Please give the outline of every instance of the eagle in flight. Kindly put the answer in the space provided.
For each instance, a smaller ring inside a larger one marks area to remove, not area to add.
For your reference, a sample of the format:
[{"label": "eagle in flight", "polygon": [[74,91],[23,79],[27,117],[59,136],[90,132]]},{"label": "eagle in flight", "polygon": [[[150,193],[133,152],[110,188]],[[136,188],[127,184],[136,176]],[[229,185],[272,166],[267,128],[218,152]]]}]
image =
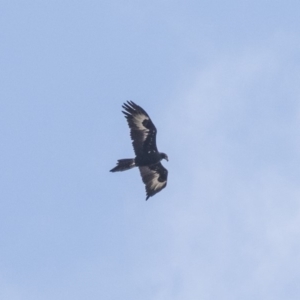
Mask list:
[{"label": "eagle in flight", "polygon": [[168,162],[168,158],[166,154],[158,151],[156,144],[156,137],[157,131],[155,126],[149,116],[144,109],[137,105],[132,101],[128,101],[121,107],[125,110],[123,112],[130,128],[130,134],[135,154],[135,158],[129,159],[121,159],[117,161],[117,166],[110,170],[110,172],[125,171],[134,167],[138,167],[146,189],[146,201],[150,197],[161,191],[167,184],[168,171],[163,166],[160,161],[165,158]]}]

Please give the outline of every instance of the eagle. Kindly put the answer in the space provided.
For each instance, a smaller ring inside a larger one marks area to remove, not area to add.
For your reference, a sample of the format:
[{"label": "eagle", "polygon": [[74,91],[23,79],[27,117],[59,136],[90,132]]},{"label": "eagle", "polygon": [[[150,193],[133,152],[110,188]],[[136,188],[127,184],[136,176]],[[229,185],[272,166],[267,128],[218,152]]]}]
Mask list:
[{"label": "eagle", "polygon": [[167,186],[167,180],[168,172],[161,163],[162,158],[168,161],[168,156],[164,153],[158,151],[156,144],[156,138],[157,130],[151,119],[144,109],[139,106],[132,101],[128,101],[122,105],[124,114],[130,129],[130,134],[135,155],[135,158],[125,159],[119,159],[116,166],[109,172],[125,171],[135,167],[138,167],[143,181],[145,185],[146,193],[146,200],[160,191]]}]

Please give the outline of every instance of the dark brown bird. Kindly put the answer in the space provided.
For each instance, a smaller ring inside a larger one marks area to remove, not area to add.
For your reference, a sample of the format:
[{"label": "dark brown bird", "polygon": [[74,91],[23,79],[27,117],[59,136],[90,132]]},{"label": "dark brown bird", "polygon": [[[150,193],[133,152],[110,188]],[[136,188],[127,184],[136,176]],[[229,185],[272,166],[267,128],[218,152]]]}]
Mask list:
[{"label": "dark brown bird", "polygon": [[128,123],[133,146],[136,157],[131,159],[121,159],[117,161],[117,166],[110,170],[110,172],[125,171],[134,167],[138,167],[146,189],[146,201],[150,197],[161,191],[167,184],[168,171],[164,168],[160,162],[163,159],[169,160],[166,154],[158,151],[156,144],[156,137],[157,131],[155,126],[146,111],[132,101],[128,101],[121,107],[125,110],[123,112]]}]

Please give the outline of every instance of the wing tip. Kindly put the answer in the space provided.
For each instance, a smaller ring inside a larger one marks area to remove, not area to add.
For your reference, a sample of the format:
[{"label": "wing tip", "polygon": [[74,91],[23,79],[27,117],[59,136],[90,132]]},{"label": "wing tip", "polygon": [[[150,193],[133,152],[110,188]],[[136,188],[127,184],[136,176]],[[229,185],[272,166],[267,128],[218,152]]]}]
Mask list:
[{"label": "wing tip", "polygon": [[138,110],[138,106],[133,102],[132,101],[128,101],[124,103],[123,102],[122,108],[126,111],[122,111],[126,116],[126,114],[130,116],[131,116],[135,114]]},{"label": "wing tip", "polygon": [[127,107],[134,108],[138,106],[133,102],[134,101],[129,100],[125,101],[127,102],[124,102],[122,106],[123,108]]},{"label": "wing tip", "polygon": [[141,107],[135,103],[131,100],[127,100],[127,102],[124,102],[122,106],[122,108],[128,112],[130,114],[143,114],[147,117],[149,118],[149,116],[145,110]]}]

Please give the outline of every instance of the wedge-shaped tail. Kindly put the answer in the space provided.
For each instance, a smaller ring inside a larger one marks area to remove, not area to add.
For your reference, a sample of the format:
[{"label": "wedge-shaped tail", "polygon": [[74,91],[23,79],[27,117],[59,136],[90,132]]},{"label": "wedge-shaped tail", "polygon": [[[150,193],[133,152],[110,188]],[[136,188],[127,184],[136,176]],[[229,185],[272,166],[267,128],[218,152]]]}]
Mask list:
[{"label": "wedge-shaped tail", "polygon": [[135,159],[120,159],[119,161],[118,159],[117,166],[110,170],[110,172],[112,172],[123,171],[128,170],[134,167],[135,167]]}]

